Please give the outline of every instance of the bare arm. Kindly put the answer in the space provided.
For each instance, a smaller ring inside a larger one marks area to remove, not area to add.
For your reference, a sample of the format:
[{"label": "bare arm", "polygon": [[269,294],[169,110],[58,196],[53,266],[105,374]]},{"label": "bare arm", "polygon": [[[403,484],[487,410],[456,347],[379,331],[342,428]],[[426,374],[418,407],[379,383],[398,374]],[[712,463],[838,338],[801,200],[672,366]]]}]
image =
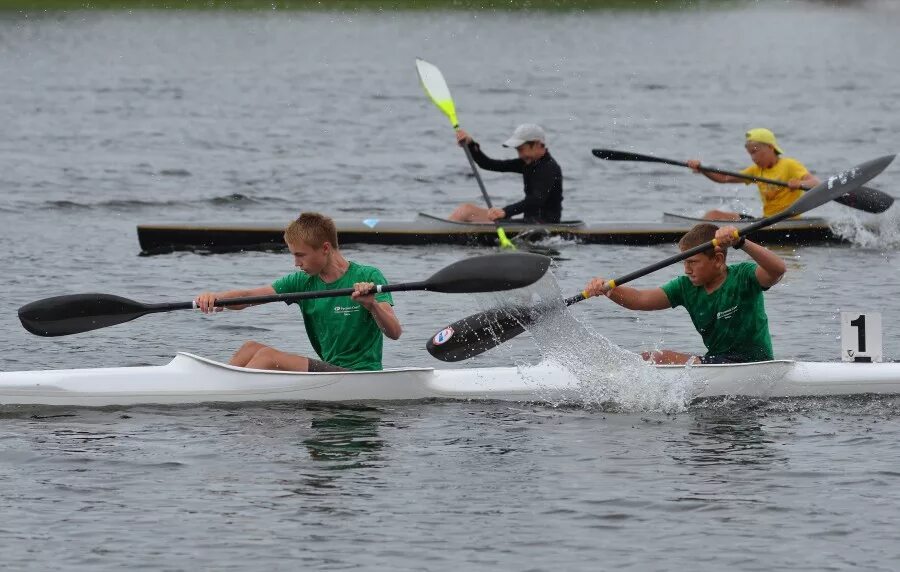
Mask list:
[{"label": "bare arm", "polygon": [[402,328],[392,306],[386,302],[381,302],[376,304],[370,312],[381,330],[389,339],[398,340],[402,333]]},{"label": "bare arm", "polygon": [[704,171],[699,160],[690,160],[685,163],[696,173],[700,173],[712,181],[719,183],[746,183],[746,180],[741,178],[723,174]]},{"label": "bare arm", "polygon": [[720,183],[746,183],[747,180],[729,175],[700,170],[700,172],[709,179],[715,182]]},{"label": "bare arm", "polygon": [[[211,313],[216,311],[220,311],[224,308],[213,306],[216,300],[244,297],[272,295],[277,293],[271,285],[249,289],[243,289],[220,292],[206,292],[199,294],[195,300],[199,309],[205,313]],[[258,304],[246,304],[242,305],[227,306],[228,310],[240,310]]]},{"label": "bare arm", "polygon": [[624,286],[615,288],[608,293],[607,297],[623,307],[633,310],[641,310],[646,311],[668,309],[671,305],[667,297],[661,288],[646,289],[642,290]]},{"label": "bare arm", "polygon": [[616,303],[628,309],[645,311],[666,309],[672,307],[662,288],[644,289],[637,289],[625,286],[618,286],[609,291],[606,280],[599,278],[595,278],[588,285],[584,291],[591,296],[605,295]]},{"label": "bare arm", "polygon": [[[742,248],[757,264],[755,275],[760,285],[765,288],[773,286],[782,278],[786,271],[786,266],[783,259],[769,249],[745,239]],[[734,235],[738,230],[732,226],[727,226],[719,229],[716,233],[716,240],[721,247],[726,248],[733,245],[735,241]]]},{"label": "bare arm", "polygon": [[757,264],[755,274],[758,281],[762,287],[768,288],[778,283],[786,272],[786,266],[783,259],[768,249],[758,244],[746,240],[742,248]]},{"label": "bare arm", "polygon": [[350,297],[357,302],[370,312],[382,332],[389,338],[394,340],[399,339],[402,333],[402,328],[396,315],[390,303],[386,302],[377,302],[374,294],[370,294],[375,285],[372,283],[363,282],[354,284],[355,291]]},{"label": "bare arm", "polygon": [[[820,184],[821,181],[815,176],[810,173],[808,173],[798,180],[798,187],[805,189],[811,189]],[[788,184],[793,187],[790,183]]]}]

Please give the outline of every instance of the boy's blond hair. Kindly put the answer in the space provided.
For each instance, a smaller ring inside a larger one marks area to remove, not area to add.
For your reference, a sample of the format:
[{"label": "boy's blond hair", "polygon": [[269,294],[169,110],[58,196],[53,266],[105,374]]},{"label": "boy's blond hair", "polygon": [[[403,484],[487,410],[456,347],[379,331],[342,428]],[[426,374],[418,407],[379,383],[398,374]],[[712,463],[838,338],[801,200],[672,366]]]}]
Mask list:
[{"label": "boy's blond hair", "polygon": [[326,241],[335,249],[339,247],[336,227],[334,222],[331,218],[319,213],[309,212],[304,212],[288,226],[284,234],[285,242],[302,242],[314,248],[320,248]]},{"label": "boy's blond hair", "polygon": [[[700,223],[691,228],[678,242],[680,250],[685,251],[713,240],[719,227],[713,224],[707,223]],[[708,257],[713,257],[717,252],[721,252],[726,255],[725,249],[712,248],[704,252]]]}]

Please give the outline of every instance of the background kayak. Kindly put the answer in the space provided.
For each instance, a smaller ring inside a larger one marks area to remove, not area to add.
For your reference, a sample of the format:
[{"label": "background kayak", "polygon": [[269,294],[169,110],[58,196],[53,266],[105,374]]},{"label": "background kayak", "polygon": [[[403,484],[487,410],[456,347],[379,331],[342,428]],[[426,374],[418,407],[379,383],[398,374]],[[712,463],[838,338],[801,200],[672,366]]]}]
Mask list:
[{"label": "background kayak", "polygon": [[[193,251],[212,253],[252,250],[267,251],[284,251],[283,228],[277,224],[263,224],[247,222],[230,223],[142,224],[136,228],[142,254],[159,254],[177,251]],[[370,244],[406,246],[449,245],[496,246],[498,240],[495,225],[459,223],[421,213],[411,220],[336,220],[341,244]],[[695,218],[664,215],[663,222],[605,222],[590,223],[574,221],[545,225],[517,223],[503,224],[507,234],[512,238],[527,230],[532,240],[557,239],[585,244],[607,244],[637,246],[676,243],[696,222]],[[785,221],[759,232],[757,237],[760,242],[771,245],[806,245],[848,241],[833,231],[827,220],[811,217]]]}]

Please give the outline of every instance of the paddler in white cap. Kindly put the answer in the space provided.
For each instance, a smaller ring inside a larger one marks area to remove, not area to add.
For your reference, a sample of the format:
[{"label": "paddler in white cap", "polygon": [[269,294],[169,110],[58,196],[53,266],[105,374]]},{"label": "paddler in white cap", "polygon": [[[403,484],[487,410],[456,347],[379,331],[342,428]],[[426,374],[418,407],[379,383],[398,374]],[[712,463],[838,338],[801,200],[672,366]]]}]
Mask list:
[{"label": "paddler in white cap", "polygon": [[507,219],[520,214],[526,223],[558,223],[561,219],[563,184],[561,168],[548,151],[544,129],[534,124],[522,124],[516,128],[511,137],[504,142],[502,146],[516,149],[519,158],[506,160],[493,159],[484,154],[479,146],[468,133],[461,129],[457,130],[457,140],[460,146],[467,145],[475,162],[483,169],[491,171],[519,173],[523,175],[525,198],[502,208],[488,208],[469,203],[460,205],[450,216],[451,220],[465,222],[490,222]]}]

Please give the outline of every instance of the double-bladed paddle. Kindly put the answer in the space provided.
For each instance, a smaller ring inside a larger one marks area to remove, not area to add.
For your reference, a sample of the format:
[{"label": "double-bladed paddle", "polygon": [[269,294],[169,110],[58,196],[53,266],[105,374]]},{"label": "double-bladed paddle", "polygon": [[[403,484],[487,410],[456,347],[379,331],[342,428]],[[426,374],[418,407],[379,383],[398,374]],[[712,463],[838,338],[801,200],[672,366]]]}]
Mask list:
[{"label": "double-bladed paddle", "polygon": [[[441,330],[426,343],[426,348],[432,356],[443,361],[453,362],[474,357],[520,334],[548,308],[513,307],[493,309],[466,317]],[[859,165],[829,178],[807,192],[787,210],[749,225],[737,232],[735,238],[745,236],[783,220],[804,213],[858,188],[881,172],[891,163],[895,156],[888,155]],[[611,280],[607,284],[611,289],[717,246],[717,241],[713,240],[621,277]],[[588,296],[583,292],[565,300],[566,306],[585,300]]]},{"label": "double-bladed paddle", "polygon": [[[84,332],[127,322],[148,314],[196,308],[195,302],[145,304],[118,296],[107,294],[88,293],[52,297],[32,302],[21,307],[18,312],[20,321],[26,330],[39,336],[60,336]],[[470,293],[500,291],[528,286],[541,278],[549,267],[550,259],[544,256],[528,253],[500,253],[460,260],[444,268],[423,281],[375,286],[375,293],[420,290],[445,293]],[[292,303],[301,300],[352,295],[354,288],[224,299],[216,301],[215,306],[219,307],[276,302]]]},{"label": "double-bladed paddle", "polygon": [[[894,198],[883,191],[866,187],[861,187],[835,197],[831,200],[849,207],[871,213],[881,213],[888,209],[894,202]],[[624,161],[655,162],[684,167],[688,167],[688,163],[679,161],[630,152],[605,149],[593,149],[592,153],[597,157],[605,160]],[[760,182],[783,187],[789,187],[787,182],[760,177],[756,177],[737,172],[727,171],[701,165],[700,170],[702,171],[741,178],[749,181]]]},{"label": "double-bladed paddle", "polygon": [[[448,118],[454,130],[458,131],[460,127],[456,114],[455,106],[445,79],[439,68],[424,60],[416,58],[416,66],[420,81],[426,93],[432,101]],[[493,208],[493,205],[467,144],[462,146],[488,208]],[[515,245],[508,239],[503,228],[497,225],[497,232],[501,249],[515,249]]]}]

